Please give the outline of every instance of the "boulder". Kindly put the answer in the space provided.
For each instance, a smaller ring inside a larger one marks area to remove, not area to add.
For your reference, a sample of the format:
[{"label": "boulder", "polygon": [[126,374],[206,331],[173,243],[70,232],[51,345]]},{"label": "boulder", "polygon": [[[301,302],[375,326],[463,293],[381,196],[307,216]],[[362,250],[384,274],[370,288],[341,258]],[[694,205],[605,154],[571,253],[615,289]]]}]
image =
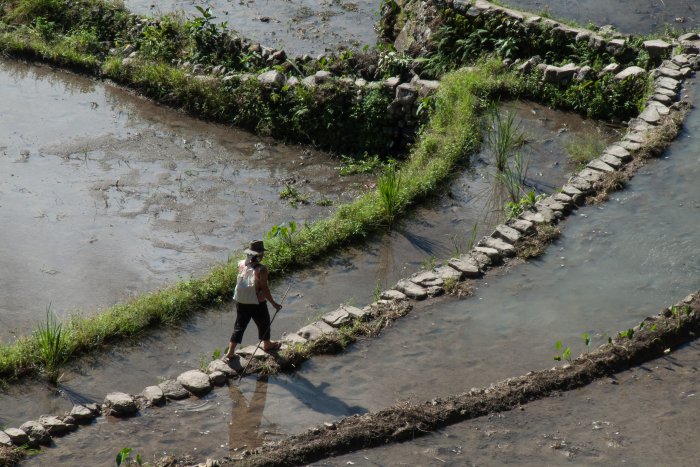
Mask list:
[{"label": "boulder", "polygon": [[602,69],[601,73],[608,74],[615,74],[619,72],[622,66],[616,63],[610,63]]},{"label": "boulder", "polygon": [[285,75],[276,70],[271,70],[258,75],[258,81],[262,84],[268,86],[281,87],[285,85],[286,81]]},{"label": "boulder", "polygon": [[338,308],[338,309],[323,316],[322,315],[322,320],[333,327],[338,328],[346,324],[350,323],[353,319],[352,315],[343,308]]},{"label": "boulder", "polygon": [[225,384],[227,379],[227,375],[220,371],[214,371],[214,372],[208,374],[211,384],[215,386],[221,386]]},{"label": "boulder", "polygon": [[416,100],[418,96],[417,88],[414,84],[410,83],[402,83],[397,86],[395,96],[398,102],[403,105],[412,105]]},{"label": "boulder", "polygon": [[389,290],[383,291],[380,296],[381,299],[388,300],[403,300],[407,298],[405,294],[397,290],[391,289]]},{"label": "boulder", "polygon": [[78,404],[73,406],[69,415],[78,423],[90,423],[96,416],[96,414],[88,408],[83,405]]},{"label": "boulder", "polygon": [[438,275],[432,271],[423,271],[413,275],[408,279],[412,282],[423,287],[442,286],[444,283],[442,279]]},{"label": "boulder", "polygon": [[29,437],[25,431],[17,428],[7,428],[4,432],[10,439],[13,445],[18,446],[22,446],[29,443]]},{"label": "boulder", "polygon": [[579,70],[579,67],[572,63],[570,63],[561,67],[550,65],[547,66],[544,71],[543,80],[545,82],[557,84],[564,84],[572,80]]},{"label": "boulder", "polygon": [[154,406],[161,405],[165,400],[165,396],[163,390],[158,386],[148,386],[142,391],[141,395],[145,401],[147,406]]},{"label": "boulder", "polygon": [[501,224],[496,227],[494,231],[491,235],[494,238],[500,239],[508,243],[513,244],[517,242],[522,236],[520,232],[513,228],[506,225]]},{"label": "boulder", "polygon": [[630,66],[621,71],[615,75],[614,79],[621,81],[630,77],[638,76],[646,73],[644,69],[640,67],[636,66]]},{"label": "boulder", "polygon": [[12,441],[10,437],[5,432],[0,430],[0,446],[12,446]]},{"label": "boulder", "polygon": [[184,399],[189,397],[190,393],[176,380],[170,379],[158,384],[167,399],[176,400]]},{"label": "boulder", "polygon": [[196,395],[200,396],[206,394],[211,391],[212,388],[210,380],[207,374],[199,370],[190,370],[181,374],[177,377],[177,381],[186,389]]},{"label": "boulder", "polygon": [[333,327],[322,321],[317,321],[304,327],[297,332],[298,335],[310,341],[314,341],[319,339],[325,334],[330,334],[336,331]]},{"label": "boulder", "polygon": [[665,56],[671,51],[672,45],[662,40],[650,40],[642,42],[644,48],[652,59],[656,59],[661,58]]},{"label": "boulder", "polygon": [[576,75],[575,79],[578,81],[585,81],[591,78],[593,73],[593,69],[589,66],[582,66]]},{"label": "boulder", "polygon": [[28,421],[21,425],[19,429],[27,434],[28,438],[28,444],[31,446],[46,445],[48,446],[51,442],[51,438],[48,432],[39,422],[35,421]]},{"label": "boulder", "polygon": [[395,288],[410,298],[417,300],[421,300],[426,299],[428,295],[426,289],[408,280],[401,279],[397,284]]},{"label": "boulder", "polygon": [[291,87],[293,87],[299,85],[300,83],[299,79],[297,77],[291,76],[293,77],[288,78],[286,82],[286,86]]},{"label": "boulder", "polygon": [[138,410],[136,403],[133,397],[125,393],[118,392],[108,393],[104,401],[105,413],[108,415],[112,415],[121,417],[124,416],[130,416],[136,414]]},{"label": "boulder", "polygon": [[331,72],[323,70],[319,70],[314,74],[316,84],[322,84],[327,82],[331,80],[333,76]]},{"label": "boulder", "polygon": [[400,82],[400,78],[398,77],[390,77],[383,82],[383,86],[387,89],[393,92],[395,92],[395,90],[399,84]]},{"label": "boulder", "polygon": [[39,419],[39,423],[45,428],[51,437],[58,437],[62,436],[66,434],[70,431],[76,427],[71,424],[67,424],[63,421],[54,416],[41,416]]},{"label": "boulder", "polygon": [[420,98],[424,98],[436,92],[440,85],[439,81],[433,80],[428,80],[420,79],[415,82],[415,84],[418,89],[418,95]]},{"label": "boulder", "polygon": [[474,258],[467,254],[468,255],[462,255],[459,257],[448,260],[448,266],[456,270],[461,272],[463,277],[470,278],[476,278],[481,276],[481,271],[478,263]]}]

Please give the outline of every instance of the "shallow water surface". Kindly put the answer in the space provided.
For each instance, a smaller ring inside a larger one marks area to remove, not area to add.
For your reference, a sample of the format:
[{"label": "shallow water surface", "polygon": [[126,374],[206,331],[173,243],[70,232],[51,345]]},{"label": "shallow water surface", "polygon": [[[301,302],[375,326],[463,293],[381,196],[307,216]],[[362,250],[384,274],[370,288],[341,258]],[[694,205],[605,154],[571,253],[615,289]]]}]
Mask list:
[{"label": "shallow water surface", "polygon": [[303,0],[243,0],[239,1],[223,0],[169,0],[158,2],[139,0],[125,0],[125,5],[137,13],[151,15],[180,11],[190,18],[201,15],[195,7],[210,8],[217,22],[227,22],[229,28],[236,30],[246,37],[259,42],[264,46],[282,49],[291,55],[318,54],[340,47],[360,49],[365,45],[373,46],[376,42],[375,23],[377,22],[380,2],[373,0],[323,0],[319,1]]},{"label": "shallow water surface", "polygon": [[[89,312],[192,275],[201,276],[213,265],[224,261],[232,251],[242,249],[251,238],[263,236],[272,226],[293,220],[300,222],[327,215],[331,208],[315,204],[324,197],[335,203],[351,200],[362,188],[368,177],[339,177],[334,159],[307,148],[288,146],[232,128],[204,123],[136,97],[116,87],[62,72],[10,62],[0,62],[0,100],[7,111],[0,115],[0,279],[0,340],[7,340],[14,334],[26,334],[43,316],[48,305],[62,317],[77,309]],[[311,203],[295,208],[279,199],[279,192],[288,184],[309,197]]]}]

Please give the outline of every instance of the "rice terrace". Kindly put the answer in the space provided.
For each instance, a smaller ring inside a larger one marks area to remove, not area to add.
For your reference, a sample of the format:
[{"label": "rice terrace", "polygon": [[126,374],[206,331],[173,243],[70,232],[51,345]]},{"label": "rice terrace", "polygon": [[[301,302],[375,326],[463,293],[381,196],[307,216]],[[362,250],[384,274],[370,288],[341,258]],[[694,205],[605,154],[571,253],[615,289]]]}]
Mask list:
[{"label": "rice terrace", "polygon": [[686,0],[355,0],[142,1],[131,0],[0,0],[0,466],[29,465],[104,466],[489,465],[695,465],[700,417],[700,116],[695,76],[700,67],[700,6]]}]

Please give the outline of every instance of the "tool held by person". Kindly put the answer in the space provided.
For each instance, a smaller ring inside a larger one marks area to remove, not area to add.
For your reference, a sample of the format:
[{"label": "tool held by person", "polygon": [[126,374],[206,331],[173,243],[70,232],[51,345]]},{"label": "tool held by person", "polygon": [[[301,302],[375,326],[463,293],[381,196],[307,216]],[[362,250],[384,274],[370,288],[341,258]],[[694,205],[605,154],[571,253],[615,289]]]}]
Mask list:
[{"label": "tool held by person", "polygon": [[[240,381],[245,375],[248,367],[255,357],[256,354],[263,342],[263,340],[260,340],[243,370],[239,375],[238,378]],[[291,289],[291,284],[285,292],[282,297],[279,303],[281,305],[283,304],[290,289]],[[271,326],[279,311],[279,309],[277,309],[274,314],[270,321],[270,324],[266,333],[271,329]]]}]

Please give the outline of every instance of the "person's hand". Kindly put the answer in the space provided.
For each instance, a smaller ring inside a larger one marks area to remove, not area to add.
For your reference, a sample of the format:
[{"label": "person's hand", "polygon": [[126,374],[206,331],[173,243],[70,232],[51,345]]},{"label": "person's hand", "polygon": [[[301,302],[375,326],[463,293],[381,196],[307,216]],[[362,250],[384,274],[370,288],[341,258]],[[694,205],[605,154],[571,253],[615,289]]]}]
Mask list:
[{"label": "person's hand", "polygon": [[278,311],[282,308],[282,305],[278,303],[273,303],[273,306],[277,312]]}]

